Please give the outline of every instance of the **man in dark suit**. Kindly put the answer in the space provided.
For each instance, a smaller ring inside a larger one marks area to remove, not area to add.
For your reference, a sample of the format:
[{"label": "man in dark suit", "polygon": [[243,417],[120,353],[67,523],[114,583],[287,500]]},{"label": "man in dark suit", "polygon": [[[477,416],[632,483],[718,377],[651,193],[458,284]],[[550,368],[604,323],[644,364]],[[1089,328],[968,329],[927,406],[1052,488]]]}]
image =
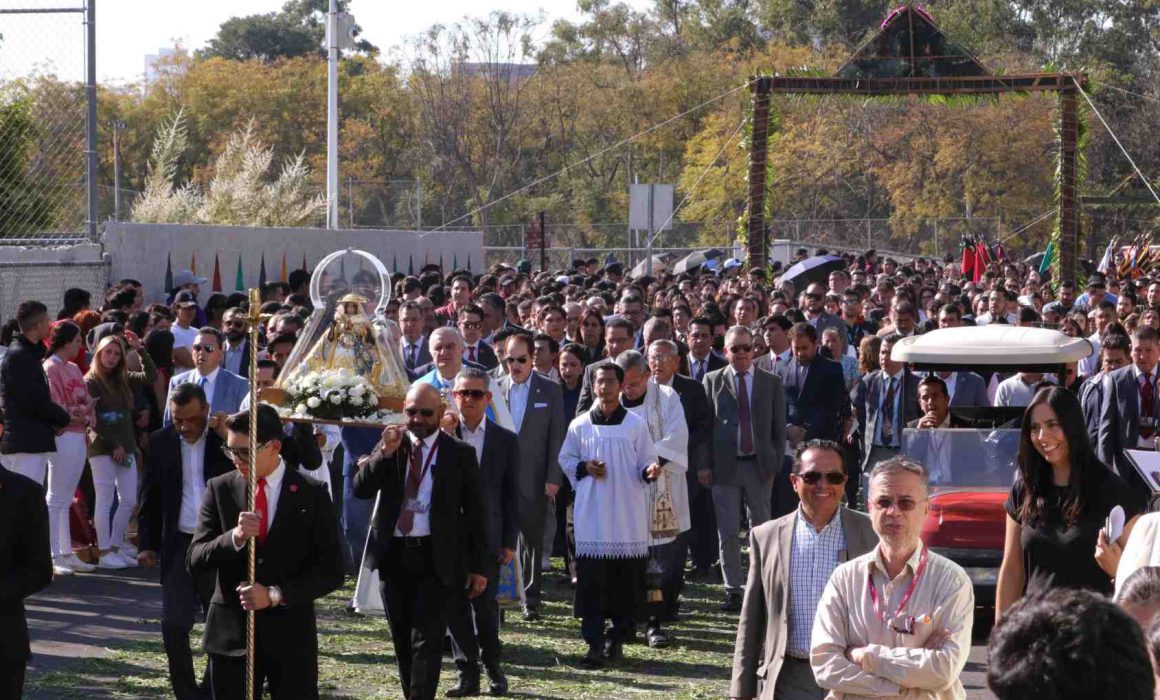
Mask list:
[{"label": "man in dark suit", "polygon": [[921,380],[918,387],[918,403],[923,415],[906,423],[906,428],[919,431],[908,437],[907,456],[927,466],[930,484],[936,486],[946,486],[955,484],[954,465],[956,461],[953,454],[954,444],[952,438],[942,430],[971,427],[969,423],[955,417],[950,411],[950,400],[945,382],[938,376],[930,375]]},{"label": "man in dark suit", "polygon": [[222,367],[227,370],[245,379],[250,379],[250,364],[251,348],[248,337],[248,322],[245,312],[240,308],[227,309],[223,317],[223,328],[224,342]]},{"label": "man in dark suit", "polygon": [[400,341],[400,349],[404,362],[405,368],[409,373],[432,361],[424,331],[424,309],[417,301],[404,301],[399,308],[399,323],[402,333]]},{"label": "man in dark suit", "polygon": [[9,470],[28,477],[37,484],[44,484],[49,454],[56,452],[55,434],[79,416],[72,416],[53,401],[42,364],[46,349],[42,342],[50,329],[50,318],[45,304],[35,301],[25,301],[17,309],[17,319],[20,329],[0,364],[0,412],[5,429],[0,438],[0,454]]},{"label": "man in dark suit", "polygon": [[845,381],[841,364],[818,354],[818,331],[808,323],[803,322],[794,325],[788,333],[794,356],[786,363],[780,364],[777,373],[782,379],[786,392],[789,441],[795,445],[801,441],[818,439],[838,442],[843,425],[850,414],[849,398],[845,390]]},{"label": "man in dark suit", "polygon": [[533,336],[518,332],[507,339],[505,359],[509,372],[497,382],[511,415],[519,441],[520,456],[519,491],[519,512],[523,542],[523,570],[525,578],[525,619],[532,621],[539,619],[541,598],[543,541],[547,517],[555,518],[554,500],[564,476],[557,459],[567,426],[563,410],[563,393],[559,384],[533,371],[532,359],[534,348]]},{"label": "man in dark suit", "polygon": [[414,384],[405,398],[406,432],[399,425],[385,428],[380,443],[353,480],[357,498],[380,498],[367,549],[370,568],[379,572],[383,602],[390,624],[404,697],[408,700],[434,700],[438,685],[443,638],[451,612],[458,605],[458,596],[477,597],[487,589],[485,525],[475,449],[439,430],[441,396],[432,384]]},{"label": "man in dark suit", "polygon": [[875,463],[897,455],[901,446],[902,429],[909,422],[920,417],[917,390],[919,376],[904,372],[903,364],[890,359],[892,348],[903,336],[896,332],[884,337],[879,355],[880,369],[861,378],[850,392],[854,415],[862,429],[863,441],[863,461],[860,488],[860,498],[864,499],[867,492],[866,479]]},{"label": "man in dark suit", "polygon": [[481,339],[483,324],[483,309],[475,304],[469,304],[459,309],[457,325],[464,340],[464,346],[462,357],[465,363],[475,363],[489,371],[494,369],[499,365],[499,361],[491,347]]},{"label": "man in dark suit", "polygon": [[1104,381],[1103,400],[1098,429],[1097,451],[1104,464],[1115,466],[1120,475],[1141,493],[1150,498],[1151,491],[1126,458],[1124,451],[1130,449],[1154,450],[1157,424],[1160,419],[1160,399],[1157,395],[1157,364],[1160,359],[1160,336],[1149,326],[1140,326],[1131,336],[1131,352],[1132,364],[1110,373]]},{"label": "man in dark suit", "polygon": [[486,408],[491,399],[489,376],[481,370],[466,368],[457,376],[452,392],[459,416],[455,434],[475,450],[479,468],[479,486],[483,503],[486,538],[484,565],[487,587],[483,594],[470,600],[461,595],[448,625],[452,640],[454,657],[459,673],[459,683],[446,693],[446,697],[467,697],[480,694],[480,659],[487,671],[491,695],[506,695],[508,684],[500,666],[499,611],[496,599],[500,564],[507,566],[514,557],[519,531],[518,503],[519,449],[516,435],[486,418]]},{"label": "man in dark suit", "polygon": [[1100,355],[1100,371],[1084,380],[1079,395],[1085,423],[1092,444],[1098,448],[1099,429],[1106,379],[1113,372],[1129,365],[1131,351],[1130,340],[1127,336],[1117,333],[1106,334],[1101,340]]},{"label": "man in dark suit", "polygon": [[0,576],[0,700],[19,700],[23,695],[25,672],[30,653],[29,639],[23,600],[44,588],[52,581],[53,572],[49,541],[48,516],[44,492],[41,486],[30,479],[0,466]]},{"label": "man in dark suit", "polygon": [[725,344],[729,366],[705,375],[703,384],[714,414],[712,491],[718,528],[719,546],[726,596],[724,611],[740,613],[742,588],[744,583],[738,538],[742,504],[747,508],[751,528],[769,520],[773,480],[783,465],[786,442],[786,399],[781,377],[753,367],[753,339],[751,330],[742,326],[735,326],[726,333]]},{"label": "man in dark suit", "polygon": [[946,384],[950,401],[950,406],[957,407],[985,407],[990,406],[986,383],[981,376],[976,373],[968,371],[957,371],[955,372],[937,372],[937,376]]},{"label": "man in dark suit", "polygon": [[173,424],[150,435],[138,513],[139,541],[138,562],[151,569],[160,557],[162,594],[162,637],[167,659],[171,685],[178,700],[195,700],[209,696],[209,689],[201,687],[195,678],[189,635],[200,612],[208,607],[214,581],[204,576],[194,579],[187,568],[186,559],[197,525],[207,481],[232,471],[233,465],[221,448],[224,443],[215,431],[208,429],[209,407],[203,390],[195,384],[187,383],[176,386],[170,396],[169,411],[173,418]]},{"label": "man in dark suit", "polygon": [[[652,343],[649,348],[648,361],[653,377],[658,384],[671,387],[676,391],[682,404],[688,430],[688,453],[689,467],[686,473],[691,529],[684,534],[686,547],[692,552],[693,570],[690,578],[699,579],[708,578],[717,559],[717,532],[712,500],[712,434],[713,414],[703,386],[700,382],[677,373],[679,351],[675,343],[663,340]],[[686,561],[683,554],[679,561]]]},{"label": "man in dark suit", "polygon": [[[215,700],[245,697],[246,610],[256,610],[256,649],[255,696],[260,695],[262,682],[267,680],[273,698],[318,698],[317,635],[314,601],[341,587],[344,576],[337,526],[326,487],[288,467],[281,458],[282,423],[273,407],[260,405],[256,438],[259,448],[255,465],[249,465],[249,413],[236,413],[227,420],[227,446],[237,470],[208,481],[187,562],[192,576],[211,575],[216,579],[205,626],[205,647],[209,657],[209,678]],[[257,574],[254,586],[248,583],[246,546],[249,539],[257,539]],[[248,469],[257,471],[256,512],[248,511]]]},{"label": "man in dark suit", "polygon": [[711,320],[703,316],[692,318],[688,325],[688,332],[689,352],[687,358],[687,365],[689,369],[689,376],[696,381],[701,382],[706,374],[724,368],[728,363],[724,358],[712,349],[713,341],[713,325]]},{"label": "man in dark suit", "polygon": [[[635,330],[631,322],[624,318],[612,318],[605,324],[605,359],[614,360],[621,353],[634,347],[635,341]],[[593,406],[595,401],[592,386],[594,371],[599,362],[593,362],[586,367],[576,411],[576,416],[580,416],[590,410]]]}]

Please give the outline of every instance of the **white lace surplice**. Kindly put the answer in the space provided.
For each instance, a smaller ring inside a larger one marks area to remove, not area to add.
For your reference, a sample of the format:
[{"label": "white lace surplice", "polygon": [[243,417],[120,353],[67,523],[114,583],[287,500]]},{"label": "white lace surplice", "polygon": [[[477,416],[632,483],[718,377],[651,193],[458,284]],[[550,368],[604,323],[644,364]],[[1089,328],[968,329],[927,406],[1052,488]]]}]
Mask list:
[{"label": "white lace surplice", "polygon": [[[567,432],[559,457],[561,467],[575,489],[574,513],[576,549],[578,555],[596,558],[627,558],[647,556],[650,541],[649,518],[651,505],[648,484],[643,478],[643,470],[657,459],[646,422],[629,412],[620,425],[595,425],[589,411],[573,420]],[[606,477],[599,479],[589,476],[577,481],[576,468],[578,463],[601,459],[606,464]]]},{"label": "white lace surplice", "polygon": [[[691,529],[691,517],[689,508],[688,489],[685,475],[688,468],[688,428],[679,395],[671,387],[659,385],[650,379],[644,401],[641,405],[626,409],[646,421],[658,456],[667,460],[664,470],[672,496],[673,504],[682,533]],[[676,537],[650,539],[650,544],[654,546],[671,543]]]}]

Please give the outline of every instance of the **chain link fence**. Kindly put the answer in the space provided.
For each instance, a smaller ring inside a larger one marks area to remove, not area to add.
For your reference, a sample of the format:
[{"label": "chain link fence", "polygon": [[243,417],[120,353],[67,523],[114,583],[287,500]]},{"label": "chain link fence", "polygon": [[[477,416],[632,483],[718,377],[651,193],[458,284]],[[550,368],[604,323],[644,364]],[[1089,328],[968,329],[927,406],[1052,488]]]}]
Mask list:
[{"label": "chain link fence", "polygon": [[15,316],[19,304],[26,300],[37,300],[45,304],[54,318],[63,301],[64,292],[70,288],[80,288],[90,292],[96,305],[103,296],[107,288],[110,266],[107,261],[94,262],[23,261],[19,262],[0,262],[0,320],[6,320]]},{"label": "chain link fence", "polygon": [[82,0],[16,0],[0,10],[0,244],[74,241],[85,238],[87,206],[86,169],[86,99],[85,95],[86,37]]}]

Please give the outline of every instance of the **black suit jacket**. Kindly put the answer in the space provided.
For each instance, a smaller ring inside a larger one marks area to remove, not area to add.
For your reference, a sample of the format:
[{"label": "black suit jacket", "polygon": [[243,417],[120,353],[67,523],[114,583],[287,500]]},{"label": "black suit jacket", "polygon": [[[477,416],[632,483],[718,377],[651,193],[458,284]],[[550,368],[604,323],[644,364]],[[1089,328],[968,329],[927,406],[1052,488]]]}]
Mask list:
[{"label": "black suit jacket", "polygon": [[[704,374],[724,368],[729,363],[724,357],[711,349],[707,357],[707,365]],[[687,367],[687,371],[683,373],[699,382],[704,378],[698,378],[693,376],[694,366],[694,359],[689,352],[682,355],[682,366]]]},{"label": "black suit jacket", "polygon": [[[343,561],[333,508],[325,486],[286,466],[276,508],[265,543],[257,546],[257,582],[265,586],[278,585],[284,594],[283,606],[259,611],[256,616],[259,643],[268,651],[310,644],[317,637],[313,601],[341,587],[344,579]],[[248,481],[236,470],[208,481],[194,538],[186,559],[193,575],[215,574],[216,582],[206,622],[204,647],[208,653],[235,654],[246,647],[246,615],[240,604],[236,587],[248,579],[246,547],[235,549],[232,534],[240,513],[248,509]]]},{"label": "black suit jacket", "polygon": [[778,365],[777,374],[782,377],[787,395],[787,411],[789,422],[806,430],[806,439],[823,439],[835,441],[841,441],[843,423],[851,414],[850,402],[846,389],[844,373],[839,362],[816,355],[805,376],[804,386],[798,386],[798,363],[796,359]]},{"label": "black suit jacket", "polygon": [[[433,483],[429,515],[433,560],[440,580],[446,587],[462,586],[468,573],[486,576],[486,537],[479,481],[479,469],[473,448],[439,430],[437,434],[437,453],[430,471]],[[386,556],[404,500],[404,489],[412,444],[408,435],[395,453],[384,455],[379,444],[372,453],[370,462],[354,476],[354,492],[357,498],[368,499],[380,494],[376,517],[372,525],[367,549],[371,568],[379,570],[382,579],[395,573],[385,568]]]},{"label": "black suit jacket", "polygon": [[[475,362],[489,372],[499,366],[499,361],[493,349],[485,341],[481,340],[476,344]],[[470,362],[468,359],[464,362]]]},{"label": "black suit jacket", "polygon": [[677,393],[681,401],[688,429],[688,453],[689,457],[688,474],[690,479],[696,479],[696,472],[700,469],[711,469],[713,418],[712,407],[709,402],[702,383],[677,373],[672,380],[671,386]]},{"label": "black suit jacket", "polygon": [[[519,531],[518,497],[519,447],[516,434],[485,418],[486,423],[481,461],[479,465],[479,485],[486,531],[484,564],[490,569],[485,575],[490,582],[495,576],[498,553],[504,548],[515,550]],[[462,428],[458,428],[458,436],[462,436]]]},{"label": "black suit jacket", "polygon": [[25,477],[0,466],[0,661],[26,661],[31,655],[23,599],[48,586],[53,575],[49,541],[48,518],[44,492],[40,485]]},{"label": "black suit jacket", "polygon": [[21,335],[17,335],[0,364],[0,412],[6,428],[0,440],[0,454],[32,453],[36,454],[56,452],[55,434],[57,429],[66,427],[70,421],[68,413],[53,402],[42,363],[45,357],[45,345],[30,342]]},{"label": "black suit jacket", "polygon": [[[182,504],[184,480],[180,435],[173,425],[154,432],[150,435],[143,479],[140,489],[138,523],[139,551],[154,551],[160,556],[160,568],[163,579],[174,562],[183,564],[187,553],[183,548],[179,522]],[[204,446],[203,473],[204,480],[199,489],[199,494],[204,492],[205,482],[234,470],[234,466],[221,449],[223,442],[216,432],[207,428]]]},{"label": "black suit jacket", "polygon": [[293,422],[290,435],[284,437],[281,443],[280,455],[289,467],[293,469],[302,468],[313,471],[322,465],[322,454],[316,438],[313,424]]}]

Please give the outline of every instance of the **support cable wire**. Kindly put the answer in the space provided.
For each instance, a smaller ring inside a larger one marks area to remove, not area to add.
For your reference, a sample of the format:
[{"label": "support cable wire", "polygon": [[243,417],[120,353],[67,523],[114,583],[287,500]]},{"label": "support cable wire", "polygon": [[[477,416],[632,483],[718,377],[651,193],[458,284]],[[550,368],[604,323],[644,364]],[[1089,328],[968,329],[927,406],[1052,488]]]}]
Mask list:
[{"label": "support cable wire", "polygon": [[1116,144],[1127,159],[1136,173],[1157,202],[1160,203],[1160,197],[1122,144],[1118,137],[1104,118],[1087,93],[1080,85],[1078,81],[1072,80],[1075,86],[1079,92],[1085,99],[1099,120],[1111,136]]},{"label": "support cable wire", "polygon": [[709,105],[717,102],[739,91],[749,87],[749,81],[746,82],[683,112],[651,126],[637,133],[599,151],[577,162],[568,165],[548,175],[542,177],[523,187],[468,212],[431,230],[420,233],[419,238],[445,230],[449,226],[469,218],[482,211],[510,198],[527,191],[538,185],[555,178],[577,167],[672,123]]},{"label": "support cable wire", "polygon": [[1156,103],[1160,103],[1160,99],[1135,92],[1109,84],[1104,83],[1099,86],[1101,88],[1111,89],[1140,99]]},{"label": "support cable wire", "polygon": [[665,221],[661,223],[657,230],[647,242],[648,246],[653,245],[658,237],[663,233],[664,229],[673,219],[678,212],[695,192],[706,175],[741,131],[746,121],[744,117],[739,123],[737,127],[732,134],[722,146],[710,163],[705,166],[695,182],[678,204],[673,209],[669,216]]}]

